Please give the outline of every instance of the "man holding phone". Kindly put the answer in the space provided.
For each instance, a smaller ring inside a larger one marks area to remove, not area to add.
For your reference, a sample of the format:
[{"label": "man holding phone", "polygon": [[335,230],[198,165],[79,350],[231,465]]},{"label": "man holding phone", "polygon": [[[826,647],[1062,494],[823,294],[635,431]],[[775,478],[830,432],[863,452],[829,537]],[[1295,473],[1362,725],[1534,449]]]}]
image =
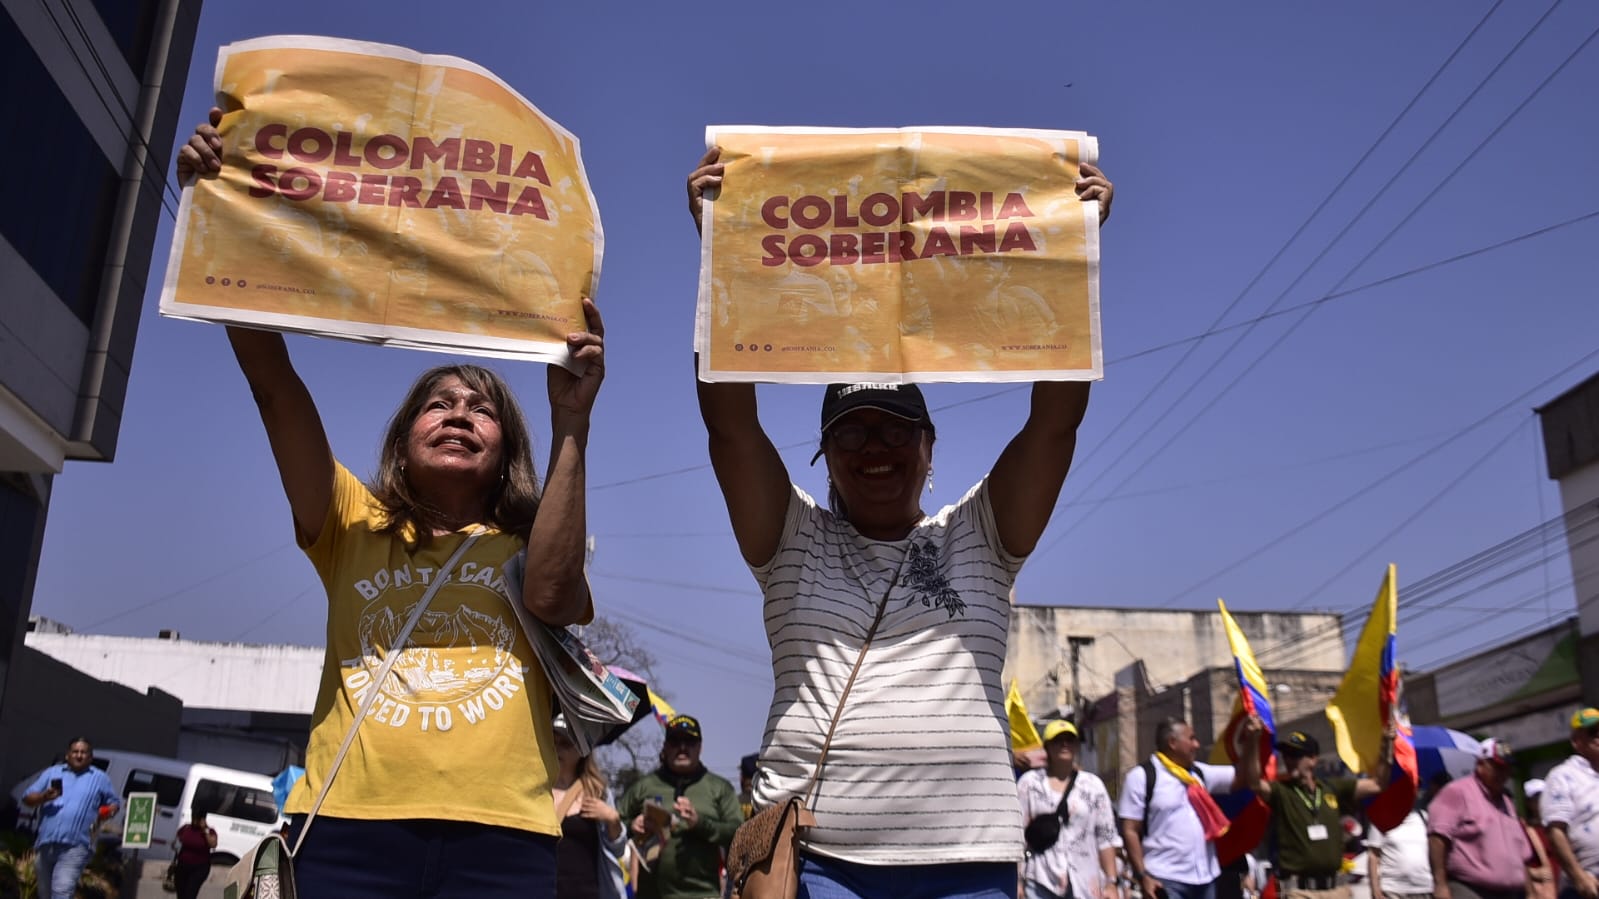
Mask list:
[{"label": "man holding phone", "polygon": [[24,804],[39,810],[38,825],[35,843],[35,858],[39,899],[72,899],[79,879],[92,854],[92,830],[97,821],[115,814],[120,806],[120,799],[106,774],[92,765],[93,751],[88,739],[78,738],[70,742],[64,763],[45,769],[23,797]]}]

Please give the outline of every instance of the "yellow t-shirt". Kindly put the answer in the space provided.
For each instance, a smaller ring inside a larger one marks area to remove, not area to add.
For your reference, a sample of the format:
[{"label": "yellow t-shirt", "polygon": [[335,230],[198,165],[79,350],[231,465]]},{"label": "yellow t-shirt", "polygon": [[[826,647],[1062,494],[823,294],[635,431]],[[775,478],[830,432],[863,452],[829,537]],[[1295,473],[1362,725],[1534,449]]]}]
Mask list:
[{"label": "yellow t-shirt", "polygon": [[[501,564],[524,547],[521,538],[489,528],[467,552],[419,621],[355,739],[318,814],[357,819],[441,819],[482,823],[559,836],[548,775],[557,765],[551,726],[551,691],[512,606],[498,592],[502,586]],[[290,813],[307,813],[390,646],[438,570],[458,548],[466,533],[437,537],[425,548],[410,547],[398,536],[375,532],[384,518],[374,496],[347,469],[336,463],[331,505],[317,541],[305,549],[322,580],[329,599],[326,654],[307,753],[306,776],[294,787],[286,807]]]}]

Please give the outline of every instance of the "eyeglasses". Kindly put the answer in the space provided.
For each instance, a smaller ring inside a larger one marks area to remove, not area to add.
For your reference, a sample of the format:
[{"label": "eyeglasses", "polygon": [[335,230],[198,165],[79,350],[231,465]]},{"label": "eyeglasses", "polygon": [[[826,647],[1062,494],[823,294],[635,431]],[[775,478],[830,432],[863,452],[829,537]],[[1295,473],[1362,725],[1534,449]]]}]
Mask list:
[{"label": "eyeglasses", "polygon": [[906,446],[922,429],[920,424],[897,418],[887,418],[877,424],[870,426],[857,423],[835,425],[826,432],[827,439],[840,450],[852,452],[862,449],[874,435],[885,447],[894,448]]}]

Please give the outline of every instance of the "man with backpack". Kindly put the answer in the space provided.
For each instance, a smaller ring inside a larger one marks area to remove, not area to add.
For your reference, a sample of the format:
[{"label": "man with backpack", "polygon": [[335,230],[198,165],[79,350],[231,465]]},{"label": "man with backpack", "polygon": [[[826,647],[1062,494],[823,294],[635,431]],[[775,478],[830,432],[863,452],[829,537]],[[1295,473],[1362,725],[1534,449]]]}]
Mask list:
[{"label": "man with backpack", "polygon": [[1219,870],[1214,841],[1225,831],[1228,821],[1211,794],[1258,788],[1261,780],[1261,761],[1258,750],[1263,724],[1253,715],[1240,726],[1240,758],[1237,767],[1204,764],[1197,761],[1200,743],[1189,723],[1175,718],[1162,719],[1155,732],[1156,752],[1146,762],[1127,772],[1117,808],[1133,878],[1147,899],[1214,899]]}]

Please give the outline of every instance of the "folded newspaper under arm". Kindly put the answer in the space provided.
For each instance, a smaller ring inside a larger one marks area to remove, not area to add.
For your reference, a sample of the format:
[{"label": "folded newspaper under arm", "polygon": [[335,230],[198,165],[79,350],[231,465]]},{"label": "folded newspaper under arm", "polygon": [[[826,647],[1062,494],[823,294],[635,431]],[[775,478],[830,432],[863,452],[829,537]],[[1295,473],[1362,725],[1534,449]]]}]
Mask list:
[{"label": "folded newspaper under arm", "polygon": [[552,688],[579,750],[587,756],[610,731],[631,723],[640,700],[568,627],[554,628],[537,619],[522,603],[522,587],[526,561],[525,552],[521,552],[503,564],[504,598],[512,607]]}]

